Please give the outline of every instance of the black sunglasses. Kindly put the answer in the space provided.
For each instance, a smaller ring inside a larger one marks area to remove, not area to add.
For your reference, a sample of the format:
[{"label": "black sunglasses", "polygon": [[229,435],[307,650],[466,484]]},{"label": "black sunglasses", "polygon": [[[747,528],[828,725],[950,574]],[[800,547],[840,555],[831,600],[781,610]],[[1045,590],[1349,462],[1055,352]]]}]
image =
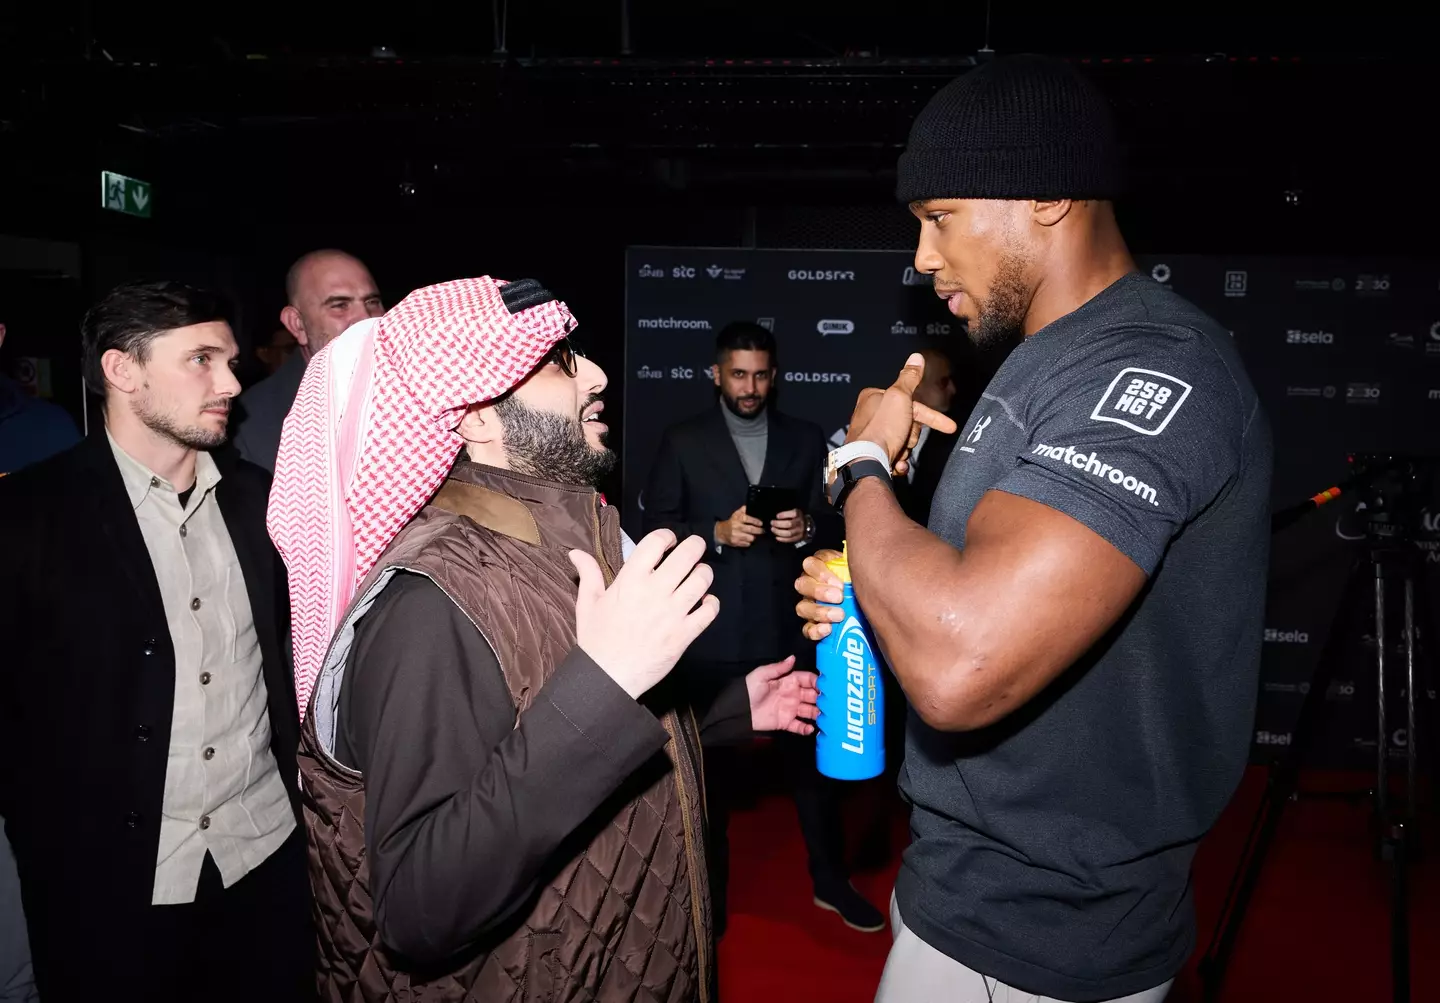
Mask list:
[{"label": "black sunglasses", "polygon": [[564,337],[554,345],[541,362],[542,367],[551,363],[556,364],[567,377],[576,377],[578,370],[577,359],[585,357],[584,352],[574,345],[568,337]]}]

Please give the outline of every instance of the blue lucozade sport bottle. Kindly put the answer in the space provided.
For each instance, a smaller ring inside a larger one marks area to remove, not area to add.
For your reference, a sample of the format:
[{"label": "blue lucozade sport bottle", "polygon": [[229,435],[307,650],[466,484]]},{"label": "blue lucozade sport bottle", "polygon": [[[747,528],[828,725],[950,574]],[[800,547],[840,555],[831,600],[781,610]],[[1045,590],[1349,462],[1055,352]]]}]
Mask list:
[{"label": "blue lucozade sport bottle", "polygon": [[864,615],[855,599],[848,566],[848,547],[843,555],[826,565],[844,584],[844,595],[840,607],[846,613],[842,622],[833,624],[830,635],[817,643],[818,703],[817,767],[822,775],[841,780],[866,780],[884,773],[885,753],[883,740],[884,696],[877,655]]}]

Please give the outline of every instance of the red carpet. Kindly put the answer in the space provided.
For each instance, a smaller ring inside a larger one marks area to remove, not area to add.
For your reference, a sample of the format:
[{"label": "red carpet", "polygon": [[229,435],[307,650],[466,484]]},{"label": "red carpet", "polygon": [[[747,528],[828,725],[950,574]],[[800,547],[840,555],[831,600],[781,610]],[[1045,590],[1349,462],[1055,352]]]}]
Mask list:
[{"label": "red carpet", "polygon": [[[1223,1003],[1327,1003],[1384,1003],[1390,999],[1388,868],[1372,857],[1367,804],[1303,799],[1288,806],[1238,940],[1225,985]],[[721,999],[726,1003],[774,1000],[794,1003],[871,1003],[884,963],[890,934],[861,934],[846,928],[836,916],[814,908],[793,803],[779,794],[767,793],[733,815],[729,929],[720,946]],[[1197,954],[1204,952],[1265,782],[1264,770],[1252,769],[1225,815],[1197,854],[1195,878],[1200,940]],[[1440,1001],[1440,866],[1433,860],[1437,841],[1431,831],[1426,855],[1413,866],[1411,880],[1413,1001]],[[875,905],[886,907],[899,857],[881,871],[857,876],[854,883]],[[1169,1003],[1200,1003],[1194,957],[1169,997]],[[760,751],[752,775],[761,778],[777,775]],[[895,847],[908,837],[897,808]],[[1365,784],[1364,774],[1341,779],[1345,789]]]}]

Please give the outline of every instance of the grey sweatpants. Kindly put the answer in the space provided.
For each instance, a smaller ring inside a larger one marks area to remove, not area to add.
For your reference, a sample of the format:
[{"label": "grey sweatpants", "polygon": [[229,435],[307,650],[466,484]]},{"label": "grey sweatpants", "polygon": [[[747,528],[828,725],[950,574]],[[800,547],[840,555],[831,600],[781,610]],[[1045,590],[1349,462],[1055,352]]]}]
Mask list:
[{"label": "grey sweatpants", "polygon": [[[1022,1003],[1064,1003],[1051,997],[1024,992],[980,974],[954,960],[923,941],[904,925],[892,891],[890,906],[893,942],[874,1003]],[[1162,1003],[1171,988],[1172,980],[1152,989],[1112,1000],[1108,1003]]]}]

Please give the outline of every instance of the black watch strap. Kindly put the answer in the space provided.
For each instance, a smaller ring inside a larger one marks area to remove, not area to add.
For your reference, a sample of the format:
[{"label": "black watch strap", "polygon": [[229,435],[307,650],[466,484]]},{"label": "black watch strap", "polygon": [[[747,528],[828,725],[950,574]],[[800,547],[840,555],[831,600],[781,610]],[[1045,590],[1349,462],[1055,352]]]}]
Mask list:
[{"label": "black watch strap", "polygon": [[837,511],[843,513],[845,501],[856,483],[863,478],[873,476],[882,478],[888,486],[890,482],[890,473],[886,466],[871,458],[860,458],[838,468],[836,478],[827,488],[827,494],[832,505]]}]

